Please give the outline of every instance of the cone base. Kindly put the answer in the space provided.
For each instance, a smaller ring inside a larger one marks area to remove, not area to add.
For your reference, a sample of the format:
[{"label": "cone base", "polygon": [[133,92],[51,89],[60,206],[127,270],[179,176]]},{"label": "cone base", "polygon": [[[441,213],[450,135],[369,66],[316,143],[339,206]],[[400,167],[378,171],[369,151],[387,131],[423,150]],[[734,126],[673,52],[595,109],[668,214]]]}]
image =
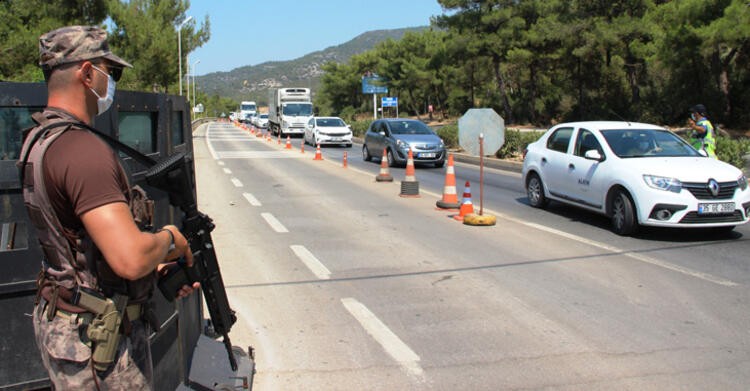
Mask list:
[{"label": "cone base", "polygon": [[419,197],[419,181],[401,181],[401,191],[399,195],[403,197]]},{"label": "cone base", "polygon": [[379,175],[374,179],[378,182],[393,182],[394,178],[392,176],[388,175]]},{"label": "cone base", "polygon": [[496,223],[496,217],[493,215],[485,214],[481,215],[473,214],[467,214],[463,220],[464,225],[481,226],[494,226]]},{"label": "cone base", "polygon": [[461,204],[458,202],[448,202],[441,200],[436,201],[436,206],[441,209],[446,210],[451,210],[451,209],[455,210],[459,209]]}]

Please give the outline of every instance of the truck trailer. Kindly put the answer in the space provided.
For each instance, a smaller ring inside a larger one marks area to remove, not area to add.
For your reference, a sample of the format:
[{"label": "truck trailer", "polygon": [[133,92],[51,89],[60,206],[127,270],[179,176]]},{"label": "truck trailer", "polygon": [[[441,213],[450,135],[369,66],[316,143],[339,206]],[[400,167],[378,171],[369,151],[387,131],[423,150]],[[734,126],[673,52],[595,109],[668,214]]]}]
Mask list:
[{"label": "truck trailer", "polygon": [[278,88],[270,90],[269,103],[269,129],[275,135],[304,135],[304,130],[306,125],[313,115],[313,108],[310,89],[306,88]]}]

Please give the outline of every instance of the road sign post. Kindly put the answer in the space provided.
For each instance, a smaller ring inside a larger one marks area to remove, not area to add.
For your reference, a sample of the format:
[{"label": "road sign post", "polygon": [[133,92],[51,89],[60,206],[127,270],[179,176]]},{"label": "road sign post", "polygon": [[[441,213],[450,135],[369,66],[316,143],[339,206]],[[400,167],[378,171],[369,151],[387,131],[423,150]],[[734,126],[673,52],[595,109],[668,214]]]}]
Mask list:
[{"label": "road sign post", "polygon": [[[504,142],[504,120],[492,108],[483,108],[479,109],[470,109],[458,120],[459,134],[459,144],[465,151],[475,156],[479,155],[480,165],[480,203],[479,216],[483,216],[483,177],[484,159],[485,151],[494,154],[501,148]],[[488,216],[488,218],[472,219],[468,221],[478,221],[479,223],[470,225],[494,225],[495,220],[493,216]],[[466,218],[464,222],[468,224]]]}]

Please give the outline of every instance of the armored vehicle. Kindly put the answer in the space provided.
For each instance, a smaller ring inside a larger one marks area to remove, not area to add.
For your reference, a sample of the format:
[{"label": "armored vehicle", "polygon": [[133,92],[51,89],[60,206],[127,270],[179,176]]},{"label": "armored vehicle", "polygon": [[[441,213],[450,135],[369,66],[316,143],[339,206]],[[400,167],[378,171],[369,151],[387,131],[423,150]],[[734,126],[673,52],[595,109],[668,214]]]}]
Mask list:
[{"label": "armored vehicle", "polygon": [[[32,126],[31,113],[44,109],[47,99],[46,86],[42,83],[18,83],[0,82],[0,263],[2,270],[0,277],[0,390],[22,390],[49,389],[50,383],[35,343],[31,315],[36,293],[36,280],[43,256],[25,210],[16,166],[22,143],[22,130]],[[193,389],[251,389],[254,366],[252,349],[231,348],[238,364],[236,370],[232,370],[225,346],[213,338],[211,323],[203,319],[202,294],[194,294],[187,298],[170,302],[155,288],[154,299],[160,329],[150,336],[153,359],[155,390]],[[157,93],[118,91],[112,108],[95,119],[94,127],[156,161],[178,154],[192,157],[192,126],[188,103],[183,97]],[[129,174],[131,183],[142,186],[155,202],[154,227],[170,224],[181,225],[182,210],[170,204],[167,193],[146,184],[147,167],[125,154],[120,153],[125,168]],[[187,158],[189,174],[194,177],[193,159]]]}]

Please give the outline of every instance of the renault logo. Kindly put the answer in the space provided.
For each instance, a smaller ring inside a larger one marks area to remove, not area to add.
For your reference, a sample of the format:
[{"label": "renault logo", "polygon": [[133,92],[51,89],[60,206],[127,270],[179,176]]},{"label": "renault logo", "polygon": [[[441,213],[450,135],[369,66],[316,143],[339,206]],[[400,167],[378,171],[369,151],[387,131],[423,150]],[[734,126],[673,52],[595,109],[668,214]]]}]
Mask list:
[{"label": "renault logo", "polygon": [[718,196],[719,195],[720,187],[717,181],[713,179],[709,179],[707,186],[708,189],[714,197]]}]

